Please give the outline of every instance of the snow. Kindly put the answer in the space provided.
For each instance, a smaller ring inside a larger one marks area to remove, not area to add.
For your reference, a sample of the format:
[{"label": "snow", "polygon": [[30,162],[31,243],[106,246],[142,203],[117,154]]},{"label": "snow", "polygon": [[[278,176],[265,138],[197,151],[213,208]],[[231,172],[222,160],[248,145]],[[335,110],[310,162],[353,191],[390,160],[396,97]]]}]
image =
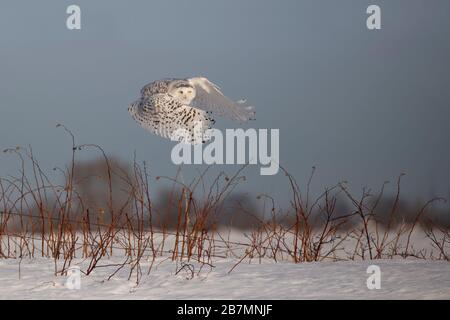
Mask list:
[{"label": "snow", "polygon": [[[219,259],[214,262],[214,268],[204,265],[200,271],[200,264],[193,263],[194,275],[186,268],[179,272],[180,264],[161,258],[154,263],[151,272],[147,274],[150,262],[141,263],[142,277],[137,286],[135,280],[135,273],[128,281],[129,269],[128,265],[121,270],[110,280],[106,280],[116,270],[118,266],[108,266],[95,269],[89,276],[82,275],[80,290],[70,290],[65,286],[66,276],[54,276],[54,260],[40,258],[31,260],[5,259],[0,260],[0,299],[7,299],[320,299],[450,299],[450,264],[444,261],[422,260],[384,260],[304,263],[297,264],[285,262],[279,263],[264,260],[240,263],[230,274],[229,272],[238,261],[234,259]],[[366,273],[367,267],[372,264],[378,265],[381,270],[381,288],[369,290],[366,284],[367,278],[371,275]],[[107,260],[102,260],[100,265],[122,263],[121,259],[114,257]],[[71,265],[78,265],[85,271],[88,261],[74,261]]]},{"label": "snow", "polygon": [[[166,252],[152,263],[148,261],[149,251],[141,260],[140,266],[141,274],[138,285],[136,281],[136,269],[130,274],[130,264],[126,265],[116,273],[117,269],[125,260],[123,250],[116,250],[112,256],[102,258],[93,272],[89,275],[81,274],[81,289],[72,291],[66,286],[67,275],[55,275],[55,261],[49,258],[0,259],[0,299],[450,299],[450,262],[443,260],[437,260],[438,253],[421,231],[414,233],[411,240],[416,253],[423,252],[426,259],[411,257],[404,259],[397,255],[393,259],[365,260],[357,256],[351,261],[349,253],[355,249],[354,239],[349,239],[335,257],[319,262],[293,263],[291,258],[278,259],[278,264],[272,258],[252,259],[246,258],[239,264],[240,258],[244,256],[247,246],[237,245],[248,240],[245,233],[234,230],[228,233],[223,232],[220,238],[230,241],[226,247],[217,240],[215,255],[212,259],[212,265],[184,261],[185,267],[179,262],[174,262],[169,259],[171,254]],[[378,265],[381,270],[381,288],[369,290],[367,286],[367,279],[372,275],[367,273],[367,268],[371,265]],[[71,266],[79,267],[83,272],[88,269],[90,258],[84,259],[77,258],[72,261]],[[169,236],[165,240],[165,249],[173,248],[174,238]],[[62,269],[64,261],[60,259],[56,265],[58,270]],[[36,256],[40,256],[39,241],[36,241]],[[82,257],[81,252],[77,252],[77,257]],[[157,236],[156,243],[162,239]],[[400,243],[399,248],[405,247]]]}]

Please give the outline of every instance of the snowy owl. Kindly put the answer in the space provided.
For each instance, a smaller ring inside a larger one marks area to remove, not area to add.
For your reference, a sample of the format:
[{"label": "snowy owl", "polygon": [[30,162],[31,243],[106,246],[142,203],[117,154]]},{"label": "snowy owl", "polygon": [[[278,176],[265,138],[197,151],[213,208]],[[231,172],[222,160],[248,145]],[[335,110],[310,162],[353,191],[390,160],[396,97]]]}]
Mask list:
[{"label": "snowy owl", "polygon": [[203,143],[210,138],[205,132],[216,122],[212,117],[213,114],[230,118],[235,121],[242,122],[255,119],[254,107],[248,106],[244,100],[235,102],[223,94],[218,86],[203,77],[196,77],[184,79],[165,79],[152,82],[142,87],[140,99],[130,104],[128,110],[136,122],[146,129],[156,134],[169,139],[191,144]]}]

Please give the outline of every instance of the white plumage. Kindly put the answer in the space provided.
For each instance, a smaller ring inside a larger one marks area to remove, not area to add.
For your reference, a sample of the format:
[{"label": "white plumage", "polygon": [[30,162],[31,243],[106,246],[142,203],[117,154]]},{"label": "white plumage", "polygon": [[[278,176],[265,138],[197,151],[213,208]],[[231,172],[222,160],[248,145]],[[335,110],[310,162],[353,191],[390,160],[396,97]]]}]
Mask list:
[{"label": "white plumage", "polygon": [[141,98],[130,105],[127,110],[141,126],[154,133],[163,137],[191,144],[202,143],[210,138],[204,133],[216,121],[212,118],[213,114],[229,118],[235,121],[244,122],[255,118],[254,108],[243,101],[236,102],[225,96],[217,85],[202,77],[184,79],[167,79],[155,81],[143,87],[141,91]]}]

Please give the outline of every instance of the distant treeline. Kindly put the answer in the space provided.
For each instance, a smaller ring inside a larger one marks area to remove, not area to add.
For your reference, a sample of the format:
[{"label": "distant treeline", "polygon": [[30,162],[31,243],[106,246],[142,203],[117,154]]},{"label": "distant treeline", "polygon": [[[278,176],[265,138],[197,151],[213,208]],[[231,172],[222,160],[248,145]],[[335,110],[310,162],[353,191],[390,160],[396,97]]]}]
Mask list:
[{"label": "distant treeline", "polygon": [[[139,205],[136,201],[136,190],[131,190],[135,173],[130,165],[111,158],[107,164],[103,159],[76,164],[74,169],[74,204],[67,219],[85,222],[87,216],[90,223],[98,225],[108,224],[115,218],[121,223],[142,224],[145,228],[150,226],[172,230],[186,217],[179,217],[186,212],[182,187],[178,185],[160,187],[150,186],[152,195],[141,194],[141,197],[151,196],[148,207],[140,217],[133,216],[133,206]],[[195,200],[191,202],[189,211],[191,215],[201,214],[201,210],[210,210],[204,223],[205,228],[233,227],[239,229],[253,229],[264,223],[271,222],[287,226],[295,224],[295,214],[291,212],[289,203],[279,205],[268,197],[258,197],[253,194],[234,191],[212,206],[204,204],[201,195],[191,195]],[[366,203],[378,201],[372,213],[374,219],[385,226],[394,227],[400,223],[413,223],[424,204],[418,201],[414,202],[394,197],[384,196]],[[39,225],[42,216],[53,218],[53,224],[58,225],[59,214],[56,199],[47,198],[45,203],[35,204],[29,207],[23,207],[21,214],[30,218],[24,220],[19,218],[14,214],[9,216],[8,228],[31,228],[31,225]],[[334,218],[346,217],[345,222],[340,227],[344,229],[353,227],[360,222],[357,212],[357,206],[344,196],[335,196],[333,203]],[[450,211],[430,205],[419,216],[421,224],[433,224],[446,229],[450,229]],[[325,201],[318,201],[317,205],[311,212],[310,226],[320,228],[327,220],[324,211]],[[114,215],[120,212],[120,216]]]}]

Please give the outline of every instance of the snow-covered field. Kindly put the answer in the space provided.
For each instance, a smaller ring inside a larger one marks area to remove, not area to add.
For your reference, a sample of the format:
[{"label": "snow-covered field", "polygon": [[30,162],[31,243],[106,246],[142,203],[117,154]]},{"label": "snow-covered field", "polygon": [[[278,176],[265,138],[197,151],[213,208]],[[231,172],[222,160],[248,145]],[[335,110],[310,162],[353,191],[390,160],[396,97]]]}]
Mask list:
[{"label": "snow-covered field", "polygon": [[[138,286],[133,279],[128,280],[129,268],[124,266],[110,281],[106,280],[118,267],[114,266],[97,268],[90,276],[81,275],[81,286],[79,290],[71,290],[66,287],[66,277],[62,276],[54,277],[54,261],[46,259],[22,260],[10,259],[0,261],[0,299],[7,299],[315,299],[319,298],[326,299],[450,299],[450,263],[441,261],[403,260],[392,260],[305,263],[298,264],[290,263],[275,263],[267,261],[240,264],[232,272],[228,273],[237,260],[216,260],[213,268],[206,266],[199,272],[199,265],[194,266],[195,276],[186,268],[176,274],[180,266],[167,260],[157,260],[148,276],[149,263],[141,264],[143,275]],[[381,270],[381,288],[369,290],[366,283],[370,274],[365,273],[370,264],[377,264]],[[121,263],[113,260],[102,263]],[[82,270],[85,265],[81,262]]]}]

